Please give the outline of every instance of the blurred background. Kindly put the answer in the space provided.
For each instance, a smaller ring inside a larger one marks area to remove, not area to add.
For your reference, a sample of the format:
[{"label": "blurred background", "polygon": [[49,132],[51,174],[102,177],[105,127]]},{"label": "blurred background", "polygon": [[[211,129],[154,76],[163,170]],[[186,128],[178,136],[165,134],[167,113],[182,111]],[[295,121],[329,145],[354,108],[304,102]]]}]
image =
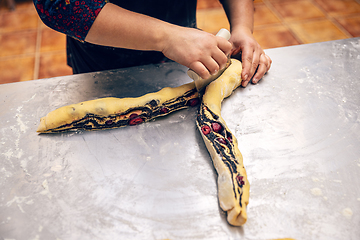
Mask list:
[{"label": "blurred background", "polygon": [[[360,0],[255,0],[255,26],[254,35],[256,39],[264,49],[335,40],[356,37],[360,37]],[[66,65],[66,55],[65,36],[49,28],[42,23],[38,16],[31,0],[15,0],[15,9],[11,11],[10,0],[0,0],[0,84],[61,76],[73,74],[71,68]],[[198,27],[208,32],[215,33],[222,27],[229,28],[226,17],[218,0],[198,0]]]}]

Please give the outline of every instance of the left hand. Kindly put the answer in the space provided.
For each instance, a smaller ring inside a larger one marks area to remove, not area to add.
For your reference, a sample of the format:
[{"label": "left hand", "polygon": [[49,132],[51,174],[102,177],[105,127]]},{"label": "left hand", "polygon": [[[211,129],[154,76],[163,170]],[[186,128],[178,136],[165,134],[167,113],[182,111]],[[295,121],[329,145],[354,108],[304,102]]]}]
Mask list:
[{"label": "left hand", "polygon": [[237,29],[232,31],[229,41],[233,44],[233,48],[231,54],[235,55],[241,52],[243,68],[241,76],[243,81],[241,85],[245,88],[252,78],[252,83],[256,84],[264,75],[270,68],[272,61],[269,56],[266,55],[264,51],[254,38],[251,31],[245,28],[243,29]]}]

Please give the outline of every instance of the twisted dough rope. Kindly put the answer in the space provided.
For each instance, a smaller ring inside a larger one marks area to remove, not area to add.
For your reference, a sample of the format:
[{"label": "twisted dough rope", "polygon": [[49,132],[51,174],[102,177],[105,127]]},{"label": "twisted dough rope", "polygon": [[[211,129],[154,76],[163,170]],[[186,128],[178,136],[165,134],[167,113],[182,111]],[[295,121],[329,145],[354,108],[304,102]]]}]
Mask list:
[{"label": "twisted dough rope", "polygon": [[221,104],[223,99],[231,95],[233,91],[241,84],[241,76],[242,66],[240,61],[232,59],[231,65],[219,78],[208,85],[203,96],[196,122],[208,150],[212,158],[213,163],[218,175],[218,193],[220,205],[223,210],[227,212],[227,219],[230,224],[237,226],[243,225],[247,219],[246,207],[249,200],[249,193],[250,187],[245,169],[243,163],[243,158],[238,148],[237,139],[230,131],[221,115]]},{"label": "twisted dough rope", "polygon": [[[226,125],[224,120],[221,116],[221,104],[224,98],[228,97],[240,85],[242,66],[240,61],[232,59],[232,63],[229,67],[219,78],[208,85],[203,96],[196,122],[209,152],[218,175],[218,192],[220,205],[223,210],[227,212],[227,219],[230,224],[237,226],[243,225],[247,221],[246,208],[249,198],[249,184],[243,164],[242,156],[237,146],[237,141]],[[164,88],[157,92],[147,94],[138,98],[104,98],[61,107],[49,113],[41,119],[37,132],[42,133],[54,133],[77,129],[94,130],[113,128],[139,124],[157,117],[167,115],[177,110],[198,104],[200,100],[194,82],[174,88]]]},{"label": "twisted dough rope", "polygon": [[137,98],[103,98],[95,100],[87,101],[62,107],[50,112],[44,117],[40,119],[40,124],[37,130],[40,133],[53,133],[79,129],[92,130],[96,130],[123,127],[130,125],[136,125],[153,119],[160,116],[164,116],[180,109],[186,108],[190,106],[196,106],[200,101],[198,93],[193,82],[174,88],[164,88],[157,92],[147,94]]}]

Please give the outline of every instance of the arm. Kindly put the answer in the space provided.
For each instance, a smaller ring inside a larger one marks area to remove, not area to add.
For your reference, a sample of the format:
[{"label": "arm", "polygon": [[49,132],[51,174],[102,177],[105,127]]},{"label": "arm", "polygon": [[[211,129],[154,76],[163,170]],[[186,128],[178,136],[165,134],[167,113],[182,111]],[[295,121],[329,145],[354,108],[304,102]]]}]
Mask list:
[{"label": "arm", "polygon": [[[252,83],[257,83],[269,69],[271,65],[271,59],[266,55],[261,47],[253,37],[254,7],[252,0],[223,0],[222,3],[231,27],[231,36],[230,40],[233,44],[232,54],[234,55],[242,51],[242,61],[243,65],[242,78],[243,79],[242,86],[246,86],[253,77]],[[257,68],[257,72],[254,76],[254,74]]]},{"label": "arm", "polygon": [[86,37],[85,41],[96,44],[117,47],[140,50],[153,50],[162,52],[167,57],[179,63],[192,69],[202,77],[207,78],[225,66],[227,60],[226,55],[230,53],[231,49],[231,44],[223,38],[195,29],[182,27],[165,22],[151,17],[126,10],[114,4],[108,3],[104,7],[94,22],[89,32]]}]

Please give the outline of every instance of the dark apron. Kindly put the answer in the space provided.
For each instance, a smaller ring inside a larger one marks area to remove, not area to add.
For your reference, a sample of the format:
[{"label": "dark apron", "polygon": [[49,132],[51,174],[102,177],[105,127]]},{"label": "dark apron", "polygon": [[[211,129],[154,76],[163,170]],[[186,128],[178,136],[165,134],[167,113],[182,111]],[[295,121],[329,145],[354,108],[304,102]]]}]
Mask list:
[{"label": "dark apron", "polygon": [[[142,65],[158,63],[166,60],[166,58],[161,52],[151,51],[143,51],[101,46],[85,42],[81,42],[71,37],[67,36],[67,57],[68,65],[72,67],[74,74],[123,68]],[[115,4],[131,11],[144,14],[170,23],[186,27],[196,27],[196,0],[129,0],[111,0],[111,3]]]}]

